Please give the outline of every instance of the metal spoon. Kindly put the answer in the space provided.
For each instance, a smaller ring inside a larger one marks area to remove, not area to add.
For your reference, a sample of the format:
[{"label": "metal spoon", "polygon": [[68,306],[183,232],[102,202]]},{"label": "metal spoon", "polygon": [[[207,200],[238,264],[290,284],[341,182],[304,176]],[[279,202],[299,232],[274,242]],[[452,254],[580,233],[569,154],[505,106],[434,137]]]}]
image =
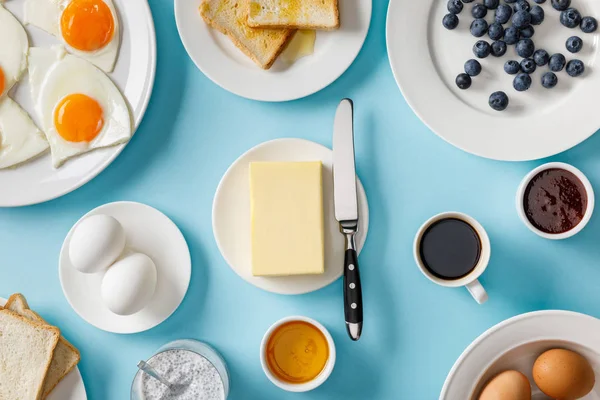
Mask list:
[{"label": "metal spoon", "polygon": [[164,385],[171,390],[173,387],[173,385],[159,374],[156,370],[149,365],[149,364],[142,360],[137,365],[138,368],[144,373],[163,384]]}]

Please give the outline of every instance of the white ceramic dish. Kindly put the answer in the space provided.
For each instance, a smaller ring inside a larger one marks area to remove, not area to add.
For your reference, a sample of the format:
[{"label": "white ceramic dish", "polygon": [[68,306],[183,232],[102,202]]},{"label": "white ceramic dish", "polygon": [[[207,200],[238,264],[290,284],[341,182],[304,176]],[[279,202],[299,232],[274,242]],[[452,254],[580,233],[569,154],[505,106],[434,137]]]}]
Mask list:
[{"label": "white ceramic dish", "polygon": [[[459,90],[455,83],[456,76],[463,71],[465,61],[474,57],[472,47],[477,40],[469,33],[472,3],[466,4],[459,18],[459,26],[451,32],[442,26],[443,16],[448,13],[445,1],[429,0],[391,0],[388,9],[386,34],[389,59],[396,80],[406,100],[422,121],[435,133],[453,145],[473,154],[493,159],[517,161],[543,158],[569,149],[591,136],[600,126],[600,114],[596,112],[596,94],[600,86],[600,74],[597,70],[599,32],[587,35],[579,29],[568,29],[559,24],[559,13],[551,7],[550,0],[541,5],[547,15],[543,24],[535,27],[535,45],[552,53],[561,52],[568,59],[578,58],[585,62],[587,69],[584,75],[578,78],[570,78],[565,71],[558,73],[559,83],[553,90],[544,89],[540,83],[542,72],[549,71],[548,67],[540,67],[532,76],[533,84],[530,90],[519,93],[512,88],[513,77],[503,72],[503,64],[510,59],[518,59],[513,45],[509,47],[505,56],[498,58],[490,56],[480,61],[483,68],[482,74],[473,78],[473,84],[469,90]],[[510,100],[509,107],[503,112],[494,111],[488,104],[490,93],[500,90],[506,91]],[[592,0],[579,0],[575,6],[585,15],[600,16],[600,2]],[[584,41],[584,49],[575,56],[565,49],[566,38],[578,34]],[[492,21],[493,12],[489,12],[485,20]]]},{"label": "white ceramic dish", "polygon": [[[332,167],[333,155],[331,150],[319,144],[301,139],[279,139],[263,143],[249,150],[235,161],[226,172],[218,187],[214,198],[212,216],[214,236],[220,251],[229,266],[241,277],[248,282],[264,290],[281,294],[304,294],[323,288],[338,279],[343,274],[344,250],[344,239],[339,230],[339,225],[334,216]],[[254,277],[251,272],[250,204],[249,183],[249,163],[255,161],[319,161],[323,163],[323,184],[325,228],[325,273],[321,275],[284,277]],[[360,225],[356,240],[358,251],[362,249],[368,232],[369,218],[367,199],[362,184],[358,181],[358,198]]]},{"label": "white ceramic dish", "polygon": [[226,36],[211,28],[203,21],[198,10],[201,0],[175,0],[175,15],[180,37],[190,57],[201,71],[210,79],[222,88],[242,97],[263,101],[286,101],[305,97],[326,87],[342,75],[355,59],[363,45],[369,29],[372,9],[372,0],[339,0],[341,26],[339,30],[328,32],[321,31],[317,33],[314,54],[303,58],[290,66],[278,60],[270,70],[264,71],[238,49]]},{"label": "white ceramic dish", "polygon": [[[569,164],[557,162],[550,162],[542,165],[534,169],[524,177],[517,191],[516,198],[516,204],[517,212],[522,221],[531,231],[544,238],[554,240],[566,239],[573,236],[581,231],[587,224],[592,216],[595,204],[595,197],[593,188],[589,180],[580,170]],[[574,174],[582,182],[587,194],[587,207],[581,222],[572,229],[566,232],[559,234],[550,234],[539,230],[530,222],[525,213],[523,201],[526,188],[535,175],[543,171],[554,168],[566,170]]]},{"label": "white ceramic dish", "polygon": [[[116,202],[103,205],[84,215],[70,230],[61,249],[59,263],[59,277],[63,291],[69,303],[78,315],[93,326],[106,331],[124,334],[135,333],[151,329],[166,320],[179,306],[186,294],[191,276],[191,258],[188,246],[180,230],[166,215],[148,205],[132,202]],[[112,313],[103,302],[100,295],[100,290],[103,273],[91,274],[84,274],[78,271],[71,265],[68,254],[68,248],[73,231],[77,224],[88,216],[102,214],[116,218],[124,228],[126,236],[126,249],[146,254],[154,261],[157,271],[157,286],[151,301],[144,309],[132,315],[122,316]]]},{"label": "white ceramic dish", "polygon": [[[600,376],[600,336],[596,333],[600,332],[600,320],[587,315],[566,311],[551,310],[528,313],[511,318],[489,329],[468,346],[453,366],[445,382],[439,400],[474,399],[487,382],[496,374],[507,369],[515,369],[525,374],[532,384],[532,400],[550,400],[536,387],[532,377],[531,370],[537,357],[546,350],[557,347],[570,349],[581,354],[589,361],[597,376]],[[600,400],[600,382],[597,378],[596,385],[592,392],[582,399],[586,400]]]},{"label": "white ceramic dish", "polygon": [[[125,145],[98,150],[69,161],[58,170],[52,167],[49,153],[15,169],[0,170],[0,207],[7,207],[29,205],[47,201],[64,195],[78,188],[92,179],[107,167],[123,149]],[[139,126],[149,101],[153,87],[156,65],[156,40],[153,20],[147,0],[114,0],[120,18],[122,39],[119,56],[114,72],[109,75],[124,95],[130,107],[135,127]],[[29,92],[28,76],[24,77],[9,94],[29,112],[33,119],[37,122]],[[49,46],[60,43],[57,39],[35,27],[26,27],[30,40],[30,46]],[[14,0],[3,3],[22,22],[24,0]]]},{"label": "white ceramic dish", "polygon": [[[87,396],[83,380],[78,367],[75,367],[55,388],[48,396],[45,400],[87,400]],[[0,297],[0,306],[5,306],[7,299]]]},{"label": "white ceramic dish", "polygon": [[[307,317],[299,316],[291,316],[282,319],[274,323],[267,331],[263,337],[260,348],[260,359],[262,368],[266,376],[272,383],[280,388],[289,392],[306,392],[315,389],[325,382],[331,374],[335,365],[336,359],[336,351],[335,344],[328,330],[321,324],[315,320]],[[279,379],[271,372],[266,360],[266,347],[269,339],[275,330],[282,325],[292,321],[304,321],[318,328],[323,334],[327,340],[329,351],[329,357],[321,373],[313,380],[309,382],[301,384],[290,384]]]}]

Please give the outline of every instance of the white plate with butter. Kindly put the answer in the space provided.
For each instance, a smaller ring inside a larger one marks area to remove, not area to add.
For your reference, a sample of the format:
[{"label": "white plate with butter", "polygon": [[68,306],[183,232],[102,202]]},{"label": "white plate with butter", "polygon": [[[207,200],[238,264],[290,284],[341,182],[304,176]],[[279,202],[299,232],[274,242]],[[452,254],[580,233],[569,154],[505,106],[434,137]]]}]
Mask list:
[{"label": "white plate with butter", "polygon": [[[327,286],[342,276],[344,261],[344,237],[340,234],[339,225],[334,215],[332,163],[333,163],[333,152],[326,147],[309,140],[291,139],[279,139],[263,143],[251,149],[236,160],[225,173],[218,187],[214,198],[212,216],[214,236],[220,251],[229,266],[243,279],[261,289],[275,293],[292,295],[309,293]],[[325,262],[325,273],[318,275],[283,276],[279,277],[257,277],[252,275],[251,254],[251,220],[249,167],[250,163],[259,161],[285,161],[289,162],[300,161],[321,161],[323,165],[323,199]],[[359,180],[357,186],[360,223],[359,231],[356,238],[358,251],[362,249],[368,232],[369,218],[367,196]]]}]

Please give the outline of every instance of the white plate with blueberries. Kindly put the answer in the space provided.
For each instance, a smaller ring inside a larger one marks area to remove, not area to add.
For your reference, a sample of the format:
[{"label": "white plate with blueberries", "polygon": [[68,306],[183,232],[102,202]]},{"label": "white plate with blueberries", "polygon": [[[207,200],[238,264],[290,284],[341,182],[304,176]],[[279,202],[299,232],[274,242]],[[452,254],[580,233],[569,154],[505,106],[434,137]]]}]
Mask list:
[{"label": "white plate with blueberries", "polygon": [[520,161],[543,158],[565,151],[588,138],[600,128],[600,118],[595,99],[600,86],[600,71],[596,69],[599,35],[596,17],[600,17],[600,2],[595,0],[440,0],[389,0],[386,34],[389,59],[396,81],[409,105],[430,129],[449,143],[470,153],[497,160]]}]

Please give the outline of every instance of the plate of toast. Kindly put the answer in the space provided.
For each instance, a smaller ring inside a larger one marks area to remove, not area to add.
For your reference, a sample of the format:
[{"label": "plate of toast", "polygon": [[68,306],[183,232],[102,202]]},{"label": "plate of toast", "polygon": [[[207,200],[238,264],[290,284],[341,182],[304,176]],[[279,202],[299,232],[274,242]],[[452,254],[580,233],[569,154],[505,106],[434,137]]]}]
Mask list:
[{"label": "plate of toast", "polygon": [[80,352],[62,336],[58,327],[48,324],[43,318],[30,308],[24,296],[18,293],[13,295],[7,300],[0,298],[0,367],[0,399],[45,400],[88,400],[82,378],[77,366],[80,360]]},{"label": "plate of toast", "polygon": [[175,16],[180,37],[191,59],[206,76],[221,87],[237,95],[254,100],[275,102],[293,100],[310,95],[328,86],[346,71],[360,52],[368,32],[372,13],[372,0],[175,0]]}]

